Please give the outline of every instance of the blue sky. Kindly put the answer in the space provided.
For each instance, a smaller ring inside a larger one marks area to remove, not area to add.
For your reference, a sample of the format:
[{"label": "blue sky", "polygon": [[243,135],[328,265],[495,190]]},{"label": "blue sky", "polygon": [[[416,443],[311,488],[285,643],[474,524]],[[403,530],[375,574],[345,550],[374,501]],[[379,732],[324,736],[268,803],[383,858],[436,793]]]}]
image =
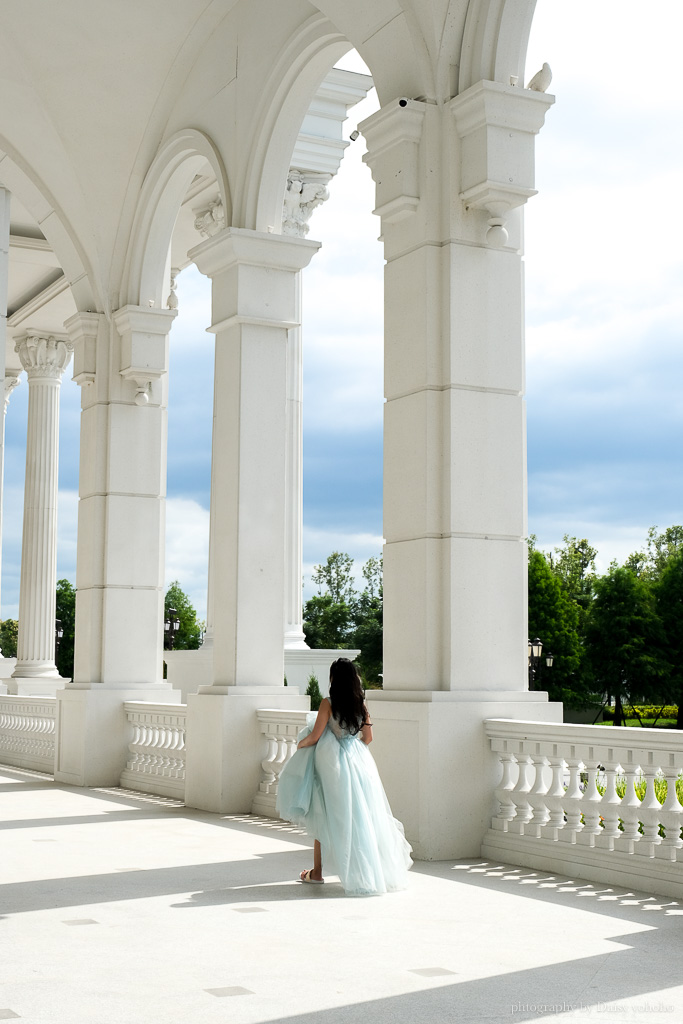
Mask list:
[{"label": "blue sky", "polygon": [[[530,44],[526,80],[547,60],[554,71],[551,91],[558,97],[536,142],[538,194],[526,206],[527,382],[529,466],[529,527],[545,549],[560,543],[565,533],[588,538],[598,549],[601,570],[644,545],[648,526],[683,523],[683,316],[680,188],[683,181],[683,104],[679,75],[683,12],[680,0],[599,0],[539,0]],[[335,549],[349,552],[359,563],[381,550],[382,344],[382,256],[378,221],[371,215],[375,190],[362,157],[363,138],[350,145],[328,202],[314,213],[309,234],[324,244],[304,277],[305,469],[304,573],[309,594],[311,567]],[[190,268],[179,277],[179,316],[171,335],[167,540],[167,582],[177,579],[205,615],[213,339],[205,330],[210,318],[208,283]],[[27,388],[25,383],[12,395],[6,425],[2,617],[17,615]],[[61,393],[59,575],[75,580],[79,390],[67,377]],[[351,110],[348,131],[373,108]]]}]

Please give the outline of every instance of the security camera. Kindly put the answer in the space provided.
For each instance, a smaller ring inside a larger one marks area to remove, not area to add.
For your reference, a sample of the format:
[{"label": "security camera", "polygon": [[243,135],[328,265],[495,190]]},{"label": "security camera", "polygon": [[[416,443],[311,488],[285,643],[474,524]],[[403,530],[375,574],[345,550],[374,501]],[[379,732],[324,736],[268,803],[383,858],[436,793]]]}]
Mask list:
[{"label": "security camera", "polygon": [[409,104],[407,103],[409,102],[407,98],[404,97],[399,99],[399,106],[401,107],[405,107]]}]

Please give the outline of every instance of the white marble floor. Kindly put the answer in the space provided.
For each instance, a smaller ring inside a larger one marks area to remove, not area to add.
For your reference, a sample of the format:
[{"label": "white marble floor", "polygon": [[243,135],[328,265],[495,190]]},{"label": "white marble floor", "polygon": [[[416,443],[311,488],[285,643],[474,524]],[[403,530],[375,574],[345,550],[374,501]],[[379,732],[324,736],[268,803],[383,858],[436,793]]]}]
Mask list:
[{"label": "white marble floor", "polygon": [[348,898],[334,881],[307,887],[294,879],[310,861],[308,838],[285,824],[252,817],[222,817],[191,811],[170,801],[113,790],[80,790],[53,784],[47,777],[0,766],[0,868],[0,1018],[40,1024],[249,1024],[284,1020],[294,1024],[355,1024],[360,1021],[405,1024],[466,1024],[470,1022],[603,1021],[612,1024],[679,1024],[683,1019],[683,906],[673,901],[481,861],[416,864],[407,892],[372,898]]}]

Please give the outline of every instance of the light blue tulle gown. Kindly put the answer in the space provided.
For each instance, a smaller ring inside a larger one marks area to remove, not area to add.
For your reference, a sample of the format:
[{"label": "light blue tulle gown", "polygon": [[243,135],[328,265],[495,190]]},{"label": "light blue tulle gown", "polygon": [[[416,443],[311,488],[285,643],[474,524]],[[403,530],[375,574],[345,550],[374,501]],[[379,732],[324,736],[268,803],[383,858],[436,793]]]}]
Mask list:
[{"label": "light blue tulle gown", "polygon": [[[323,872],[338,875],[346,893],[352,895],[367,895],[402,889],[407,886],[407,872],[411,865],[411,849],[405,838],[402,825],[393,816],[372,755],[359,735],[351,735],[332,716],[316,745],[296,751],[280,775],[277,808],[282,818],[303,825],[311,836],[319,840],[322,850]],[[298,736],[299,741],[312,730],[316,715],[311,711],[306,728]]]}]

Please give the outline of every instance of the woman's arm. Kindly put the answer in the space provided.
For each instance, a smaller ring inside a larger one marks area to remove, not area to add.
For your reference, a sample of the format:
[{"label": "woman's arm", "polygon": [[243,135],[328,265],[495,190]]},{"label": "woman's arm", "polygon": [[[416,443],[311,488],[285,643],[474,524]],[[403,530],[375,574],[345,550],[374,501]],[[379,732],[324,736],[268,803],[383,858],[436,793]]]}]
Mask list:
[{"label": "woman's arm", "polygon": [[364,713],[365,715],[363,723],[361,727],[361,732],[360,739],[367,745],[371,743],[373,738],[372,725],[367,707],[364,704]]},{"label": "woman's arm", "polygon": [[317,743],[325,729],[331,713],[331,706],[328,699],[324,698],[321,703],[315,723],[311,733],[299,742],[297,749],[312,746]]}]

